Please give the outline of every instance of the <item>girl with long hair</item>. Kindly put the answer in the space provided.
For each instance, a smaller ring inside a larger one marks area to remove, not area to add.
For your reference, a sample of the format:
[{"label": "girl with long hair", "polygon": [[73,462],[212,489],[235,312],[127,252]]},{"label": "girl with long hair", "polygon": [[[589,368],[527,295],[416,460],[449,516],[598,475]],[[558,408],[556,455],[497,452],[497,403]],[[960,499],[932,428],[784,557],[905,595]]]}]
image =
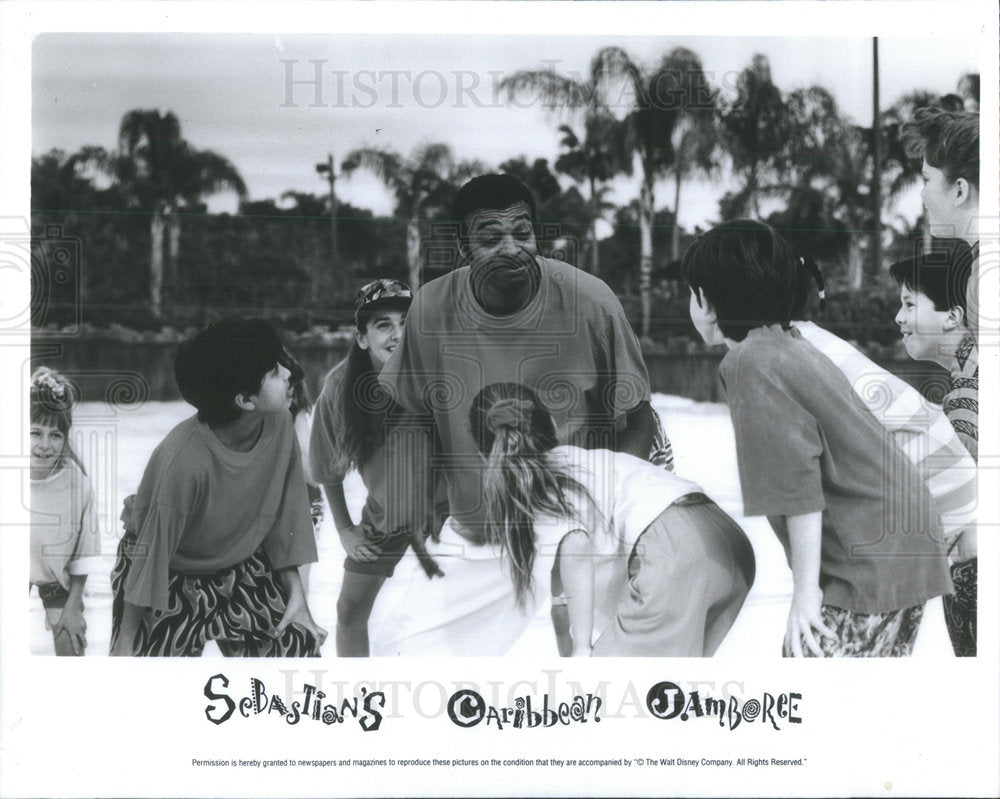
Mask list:
[{"label": "girl with long hair", "polygon": [[[346,554],[344,579],[337,604],[336,646],[338,656],[369,656],[368,618],[384,579],[390,577],[410,542],[406,534],[388,535],[385,531],[386,456],[384,452],[386,417],[393,404],[376,377],[400,341],[412,295],[408,286],[397,280],[377,279],[360,288],[355,305],[356,331],[347,357],[327,374],[315,409],[309,451],[311,478],[324,486],[331,512]],[[352,519],[344,496],[343,480],[351,469],[358,469],[368,494],[358,525]]]},{"label": "girl with long hair", "polygon": [[473,435],[487,464],[484,479],[488,538],[503,550],[518,602],[524,604],[552,560],[552,593],[566,595],[574,656],[710,656],[715,652],[736,618],[753,581],[755,568],[752,547],[740,527],[701,491],[700,487],[642,459],[623,453],[558,445],[551,415],[528,387],[514,383],[495,383],[484,388],[473,401],[469,416]]}]

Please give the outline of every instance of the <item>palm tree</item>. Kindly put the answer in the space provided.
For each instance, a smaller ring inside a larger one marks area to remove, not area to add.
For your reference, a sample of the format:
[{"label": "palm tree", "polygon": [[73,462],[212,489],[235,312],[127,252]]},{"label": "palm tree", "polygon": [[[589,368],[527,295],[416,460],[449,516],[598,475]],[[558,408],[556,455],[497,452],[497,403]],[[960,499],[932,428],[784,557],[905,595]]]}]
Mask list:
[{"label": "palm tree", "polygon": [[729,216],[744,216],[750,209],[756,217],[760,215],[760,188],[768,182],[769,174],[781,169],[777,154],[787,151],[789,132],[787,111],[780,89],[773,83],[768,58],[761,54],[755,54],[750,65],[741,72],[737,80],[738,98],[723,113],[721,123],[726,146],[731,158],[733,169],[743,177],[744,187],[730,200]]},{"label": "palm tree", "polygon": [[612,206],[603,199],[609,190],[605,184],[617,174],[631,171],[631,158],[626,145],[623,126],[609,114],[601,115],[593,114],[585,120],[585,134],[582,141],[569,124],[560,125],[559,130],[563,134],[560,144],[564,151],[555,162],[555,170],[569,176],[579,183],[586,183],[588,190],[587,200],[590,219],[588,230],[590,265],[590,273],[600,276],[599,252],[597,234],[597,223]]},{"label": "palm tree", "polygon": [[719,167],[718,158],[721,142],[719,123],[718,92],[709,83],[699,56],[687,48],[675,47],[664,56],[654,74],[651,85],[656,88],[654,97],[661,105],[661,126],[669,137],[669,144],[665,146],[665,163],[674,180],[674,225],[671,238],[671,259],[680,259],[680,203],[682,183],[696,173],[706,176],[713,176]]},{"label": "palm tree", "polygon": [[421,221],[432,218],[445,207],[459,186],[472,177],[487,170],[479,161],[457,162],[448,144],[436,143],[417,146],[408,159],[394,152],[372,148],[360,148],[348,153],[342,164],[342,171],[347,176],[362,167],[370,170],[384,182],[396,198],[395,216],[406,219],[406,245],[409,281],[414,290],[421,284]]},{"label": "palm tree", "polygon": [[99,148],[87,148],[81,157],[110,174],[131,207],[150,214],[150,310],[155,317],[160,317],[164,282],[164,239],[167,238],[168,268],[166,283],[170,288],[176,285],[181,228],[179,214],[186,210],[191,212],[199,208],[204,197],[225,190],[235,191],[242,200],[247,194],[245,183],[234,165],[226,158],[212,151],[196,149],[182,137],[178,118],[171,112],[162,113],[157,110],[131,110],[124,115],[119,126],[118,151],[108,153]]},{"label": "palm tree", "polygon": [[[511,99],[524,90],[534,90],[545,105],[554,109],[583,110],[588,118],[612,114],[624,124],[629,148],[640,165],[642,179],[639,200],[640,261],[639,268],[639,288],[641,308],[640,335],[648,338],[651,300],[650,289],[653,260],[653,229],[655,210],[655,182],[673,164],[673,132],[694,97],[704,95],[704,75],[686,76],[683,67],[678,68],[682,53],[691,53],[678,48],[667,55],[654,71],[646,71],[620,47],[602,48],[592,59],[588,79],[582,80],[548,70],[515,72],[500,83]],[[626,108],[620,107],[617,102],[624,97],[632,98]],[[691,61],[685,56],[685,66]]]}]

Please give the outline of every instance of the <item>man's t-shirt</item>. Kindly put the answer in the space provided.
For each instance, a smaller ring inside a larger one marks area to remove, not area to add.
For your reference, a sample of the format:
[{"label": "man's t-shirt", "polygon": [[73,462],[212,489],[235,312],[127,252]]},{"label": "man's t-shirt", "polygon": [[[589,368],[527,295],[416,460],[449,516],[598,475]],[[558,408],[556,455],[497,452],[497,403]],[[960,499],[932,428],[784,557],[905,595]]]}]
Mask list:
[{"label": "man's t-shirt", "polygon": [[475,536],[482,534],[482,460],[471,433],[469,410],[475,395],[488,384],[511,381],[531,387],[552,413],[560,443],[569,443],[576,432],[585,429],[612,429],[616,421],[650,397],[648,376],[637,340],[615,295],[602,281],[565,263],[539,257],[540,289],[524,310],[501,318],[487,313],[473,297],[467,266],[426,284],[418,291],[411,306],[402,343],[381,372],[379,378],[399,404],[411,413],[432,415],[441,448],[441,464],[448,478],[450,511],[460,525]]},{"label": "man's t-shirt", "polygon": [[937,508],[920,474],[854,392],[843,374],[794,330],[785,331],[777,325],[752,329],[745,340],[732,347],[719,366],[732,416],[745,515],[767,515],[790,560],[790,542],[785,517],[823,511],[820,582],[825,604],[864,614],[884,613],[916,605],[951,590]]}]

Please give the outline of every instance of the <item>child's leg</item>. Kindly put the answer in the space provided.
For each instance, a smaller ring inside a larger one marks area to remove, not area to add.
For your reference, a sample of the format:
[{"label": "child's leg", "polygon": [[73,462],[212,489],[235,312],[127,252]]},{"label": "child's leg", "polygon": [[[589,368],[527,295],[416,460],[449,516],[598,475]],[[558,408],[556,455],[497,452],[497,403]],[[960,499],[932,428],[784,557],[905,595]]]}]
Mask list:
[{"label": "child's leg", "polygon": [[337,603],[336,647],[338,656],[347,657],[367,657],[370,653],[368,621],[376,598],[385,580],[393,574],[395,568],[410,545],[410,537],[403,535],[388,535],[375,529],[366,529],[366,539],[370,546],[378,551],[377,557],[370,561],[359,561],[351,557],[346,558],[344,564],[344,579]]},{"label": "child's leg", "polygon": [[376,598],[386,578],[384,574],[367,573],[345,568],[344,577],[337,603],[336,650],[339,657],[369,657],[369,642],[368,621]]},{"label": "child's leg", "polygon": [[[836,638],[817,637],[825,657],[903,657],[910,656],[923,613],[923,604],[882,614],[859,614],[824,604],[821,609],[824,624],[836,633]],[[782,654],[786,657],[793,656],[787,640],[783,645]],[[803,656],[813,656],[803,641]]]},{"label": "child's leg", "polygon": [[618,605],[614,621],[594,646],[593,656],[708,656],[714,652],[736,617],[753,580],[753,555],[742,531],[708,498],[669,507],[638,539],[629,562],[629,584]]},{"label": "child's leg", "polygon": [[319,647],[313,635],[294,624],[288,625],[280,638],[273,638],[273,632],[283,617],[287,603],[287,593],[283,584],[278,580],[264,551],[260,549],[248,559],[224,571],[226,576],[224,580],[218,578],[223,572],[201,579],[205,589],[213,594],[219,608],[208,631],[208,637],[215,639],[221,652],[228,657],[290,657],[319,656]]},{"label": "child's leg", "polygon": [[[594,567],[593,554],[587,534],[582,530],[575,530],[564,536],[559,545],[556,560],[560,586],[565,602],[571,656],[589,656],[591,651],[594,611]],[[565,642],[560,642],[556,640],[561,655],[565,649]],[[557,627],[557,637],[561,630]]]}]

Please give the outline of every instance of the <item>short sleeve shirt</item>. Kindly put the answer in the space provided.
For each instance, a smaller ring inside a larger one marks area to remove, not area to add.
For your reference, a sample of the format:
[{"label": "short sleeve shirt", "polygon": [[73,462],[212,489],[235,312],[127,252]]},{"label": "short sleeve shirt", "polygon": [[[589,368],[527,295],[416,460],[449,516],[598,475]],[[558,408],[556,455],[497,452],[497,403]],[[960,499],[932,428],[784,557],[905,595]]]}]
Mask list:
[{"label": "short sleeve shirt", "polygon": [[745,339],[731,348],[719,367],[732,415],[745,515],[766,515],[791,559],[786,517],[823,511],[823,526],[820,577],[825,603],[857,613],[883,613],[916,605],[951,590],[937,508],[919,472],[857,396],[841,372],[794,331],[774,326],[752,329]]},{"label": "short sleeve shirt", "polygon": [[192,417],[176,426],[153,452],[136,495],[134,513],[137,535],[131,554],[133,562],[126,583],[126,601],[137,606],[166,609],[170,573],[207,574],[236,565],[263,548],[275,570],[316,561],[317,556],[302,463],[290,413],[266,415],[257,441],[248,452],[236,452],[224,446],[209,427]]},{"label": "short sleeve shirt", "polygon": [[490,316],[474,299],[466,266],[423,286],[414,297],[402,342],[378,378],[407,412],[432,415],[441,447],[441,464],[448,479],[450,512],[465,528],[480,532],[484,521],[481,477],[483,464],[471,433],[468,410],[479,390],[495,382],[517,382],[531,387],[554,416],[559,443],[568,443],[579,429],[610,429],[619,418],[650,397],[648,376],[638,342],[615,295],[602,281],[565,263],[539,257],[541,276],[539,291],[524,309],[507,317]]},{"label": "short sleeve shirt", "polygon": [[86,575],[95,568],[100,552],[100,540],[91,482],[72,459],[66,458],[61,468],[43,479],[31,481],[31,504],[30,583],[37,585],[57,582],[64,588],[69,589],[71,575]]}]

